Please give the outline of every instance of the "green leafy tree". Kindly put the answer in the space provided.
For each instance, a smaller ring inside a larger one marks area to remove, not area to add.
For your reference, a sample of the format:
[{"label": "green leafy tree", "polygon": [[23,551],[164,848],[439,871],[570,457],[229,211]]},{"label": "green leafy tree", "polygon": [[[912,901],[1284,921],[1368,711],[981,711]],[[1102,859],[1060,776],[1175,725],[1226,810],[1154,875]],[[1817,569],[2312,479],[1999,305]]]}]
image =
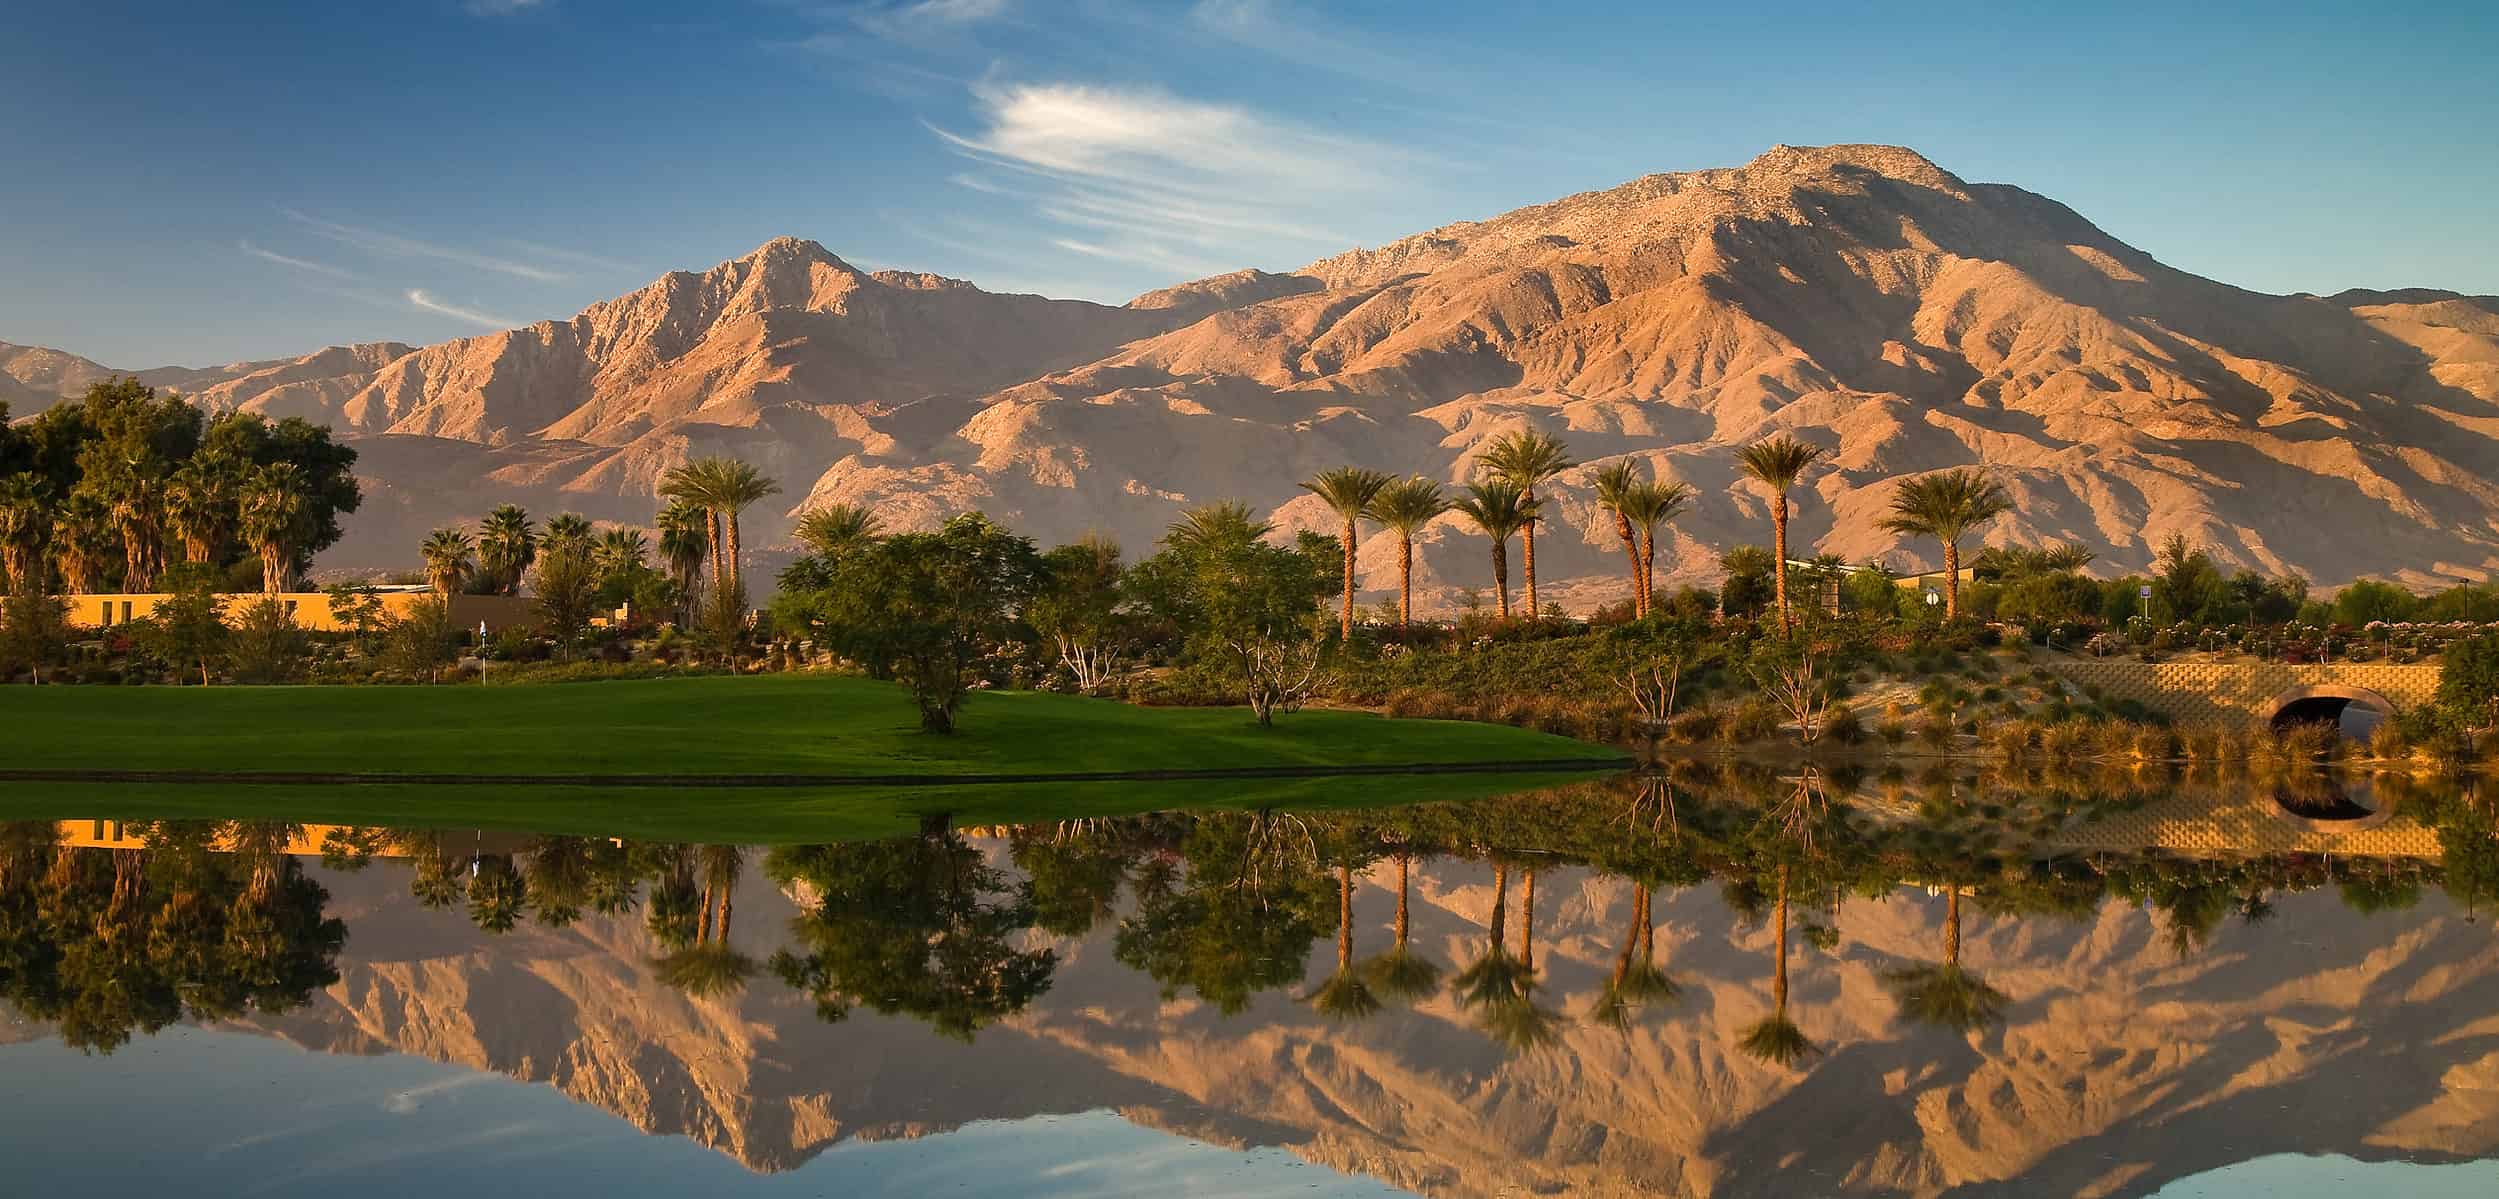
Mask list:
[{"label": "green leafy tree", "polygon": [[442,669],[456,661],[460,630],[453,625],[447,598],[439,594],[426,596],[407,606],[384,630],[383,665],[393,673],[414,680],[439,682]]},{"label": "green leafy tree", "polygon": [[240,607],[225,642],[226,662],[236,681],[248,684],[277,684],[297,681],[303,676],[309,652],[309,640],[284,603],[272,597],[265,596]]},{"label": "green leafy tree", "polygon": [[378,590],[370,585],[340,583],[324,588],[324,594],[329,604],[332,621],[348,629],[359,652],[368,651],[373,637],[386,624],[386,615]]},{"label": "green leafy tree", "polygon": [[2151,606],[2154,617],[2164,622],[2222,623],[2230,597],[2227,581],[2207,553],[2190,545],[2183,535],[2172,535],[2164,544],[2153,565]]},{"label": "green leafy tree", "polygon": [[562,651],[568,652],[586,636],[596,606],[601,582],[589,540],[580,537],[550,537],[538,557],[531,576],[536,614],[548,635]]},{"label": "green leafy tree", "polygon": [[2471,728],[2499,725],[2499,635],[2482,634],[2450,643],[2441,654],[2442,665],[2436,703]]},{"label": "green leafy tree", "polygon": [[212,664],[223,658],[231,632],[223,617],[220,597],[215,592],[213,575],[203,568],[177,571],[170,581],[174,590],[159,602],[151,615],[140,623],[137,640],[158,658],[181,669],[196,672],[202,685],[210,685]]},{"label": "green leafy tree", "polygon": [[1723,553],[1720,562],[1724,577],[1720,590],[1722,610],[1729,617],[1756,616],[1766,610],[1773,598],[1776,560],[1771,553],[1757,546],[1735,546]]},{"label": "green leafy tree", "polygon": [[1116,673],[1129,645],[1132,622],[1123,609],[1127,598],[1120,547],[1106,538],[1088,537],[1052,550],[1043,557],[1038,588],[1024,609],[1025,621],[1040,635],[1050,639],[1080,690],[1087,694],[1097,694]]},{"label": "green leafy tree", "polygon": [[65,661],[73,632],[68,622],[68,603],[39,589],[13,588],[0,598],[0,681],[25,671],[34,685],[44,683],[44,671]]},{"label": "green leafy tree", "polygon": [[2342,589],[2332,602],[2335,622],[2358,627],[2377,622],[2398,622],[2410,619],[2420,604],[2416,596],[2403,588],[2376,580],[2359,579]]},{"label": "green leafy tree", "polygon": [[1170,528],[1148,573],[1169,583],[1153,597],[1170,625],[1185,631],[1193,656],[1216,666],[1246,700],[1259,724],[1271,725],[1277,709],[1295,707],[1316,682],[1320,653],[1315,625],[1320,597],[1333,590],[1340,548],[1334,538],[1305,533],[1291,549],[1265,540],[1271,526],[1249,518],[1244,507],[1220,504],[1187,512]]},{"label": "green leafy tree", "polygon": [[1013,534],[978,513],[953,517],[937,533],[892,535],[834,564],[820,590],[788,598],[790,618],[848,657],[888,672],[909,687],[925,732],[951,733],[974,678],[974,670],[987,648],[1007,638],[1012,620],[1037,587],[1042,570],[1040,556],[1030,540]]}]

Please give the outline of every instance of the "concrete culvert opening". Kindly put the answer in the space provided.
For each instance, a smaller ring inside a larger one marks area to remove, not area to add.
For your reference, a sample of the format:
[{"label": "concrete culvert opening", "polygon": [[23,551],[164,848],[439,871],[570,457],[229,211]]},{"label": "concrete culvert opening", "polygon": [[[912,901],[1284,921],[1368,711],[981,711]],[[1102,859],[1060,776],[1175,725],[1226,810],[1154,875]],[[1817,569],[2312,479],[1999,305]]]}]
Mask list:
[{"label": "concrete culvert opening", "polygon": [[2275,732],[2280,733],[2304,724],[2330,727],[2349,740],[2366,742],[2382,722],[2393,716],[2391,704],[2376,693],[2358,688],[2316,687],[2300,689],[2277,698],[2269,723]]}]

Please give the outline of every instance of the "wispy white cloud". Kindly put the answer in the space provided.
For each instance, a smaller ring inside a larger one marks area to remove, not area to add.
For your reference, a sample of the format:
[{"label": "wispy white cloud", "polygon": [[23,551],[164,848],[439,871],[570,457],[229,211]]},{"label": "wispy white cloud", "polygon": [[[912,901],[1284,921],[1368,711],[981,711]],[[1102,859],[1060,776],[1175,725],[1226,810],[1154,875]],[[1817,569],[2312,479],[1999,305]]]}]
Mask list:
[{"label": "wispy white cloud", "polygon": [[631,273],[645,268],[613,258],[524,240],[512,239],[504,243],[523,254],[538,259],[566,263],[587,269],[611,273]]},{"label": "wispy white cloud", "polygon": [[495,17],[506,16],[541,7],[545,0],[466,0],[464,7],[470,14],[483,17]]},{"label": "wispy white cloud", "polygon": [[356,277],[347,270],[328,264],[278,253],[260,247],[248,240],[239,242],[239,249],[247,255],[294,269],[340,279],[351,279]]},{"label": "wispy white cloud", "polygon": [[396,257],[434,259],[538,282],[561,282],[569,277],[563,272],[511,258],[427,242],[377,230],[330,221],[290,208],[281,210],[285,216],[315,234],[372,253]]},{"label": "wispy white cloud", "polygon": [[508,329],[518,327],[524,323],[485,313],[469,308],[438,300],[422,289],[410,289],[404,295],[409,305],[424,311],[445,316],[490,329]]},{"label": "wispy white cloud", "polygon": [[972,190],[1013,195],[1028,202],[1029,212],[1077,236],[1043,235],[1059,251],[1200,275],[1239,266],[1248,252],[1264,257],[1330,254],[1356,239],[1331,225],[1341,212],[1366,208],[1427,161],[1397,147],[1312,129],[1247,107],[1204,102],[1157,91],[1068,84],[1029,84],[973,89],[983,124],[971,133],[931,127],[949,146],[996,169],[984,176],[957,174],[953,181]]}]

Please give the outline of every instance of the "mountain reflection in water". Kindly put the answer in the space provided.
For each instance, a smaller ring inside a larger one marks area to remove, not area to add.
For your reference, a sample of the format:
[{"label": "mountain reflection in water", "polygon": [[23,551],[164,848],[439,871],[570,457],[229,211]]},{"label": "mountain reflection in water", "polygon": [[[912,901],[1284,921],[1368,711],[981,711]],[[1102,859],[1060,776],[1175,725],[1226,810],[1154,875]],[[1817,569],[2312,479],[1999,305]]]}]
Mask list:
[{"label": "mountain reflection in water", "polygon": [[2025,775],[1876,780],[1701,770],[1583,784],[1470,805],[1158,815],[980,830],[931,823],[901,840],[760,848],[234,822],[127,824],[89,819],[0,825],[0,993],[36,1034],[104,1054],[186,1018],[342,1054],[400,1053],[550,1085],[650,1132],[685,1135],[759,1172],[792,1170],[836,1143],[918,1137],[984,1121],[1113,1109],[1129,1122],[1230,1146],[1280,1146],[1315,1163],[1427,1194],[2145,1194],[2183,1177],[2282,1152],[2449,1163],[2499,1154],[2499,949],[2473,916],[2499,883],[2491,799],[2457,786],[2387,779],[2333,802],[2240,781]]}]

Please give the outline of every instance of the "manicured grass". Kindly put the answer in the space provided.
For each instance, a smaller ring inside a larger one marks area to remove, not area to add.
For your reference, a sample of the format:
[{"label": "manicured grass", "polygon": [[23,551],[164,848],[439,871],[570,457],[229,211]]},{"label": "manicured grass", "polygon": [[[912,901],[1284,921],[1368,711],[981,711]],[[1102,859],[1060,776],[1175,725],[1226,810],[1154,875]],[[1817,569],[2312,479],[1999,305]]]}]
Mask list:
[{"label": "manicured grass", "polygon": [[1143,709],[1119,703],[1036,693],[982,693],[969,700],[953,737],[923,734],[907,696],[896,686],[858,678],[776,675],[523,686],[220,688],[0,687],[0,768],[68,770],[568,775],[691,774],[923,775],[1557,760],[1613,756],[1612,751],[1566,739],[1502,726],[1315,711],[1287,714],[1264,730],[1242,709]]},{"label": "manicured grass", "polygon": [[836,842],[907,834],[927,815],[944,814],[957,826],[1020,824],[1180,809],[1345,808],[1467,801],[1555,786],[1583,775],[1542,771],[1528,774],[1457,774],[1249,780],[952,786],[900,788],[607,788],[562,786],[482,787],[448,785],[252,786],[221,784],[0,784],[0,820],[76,820],[231,819],[432,829],[476,829],[708,843],[763,844]]}]

